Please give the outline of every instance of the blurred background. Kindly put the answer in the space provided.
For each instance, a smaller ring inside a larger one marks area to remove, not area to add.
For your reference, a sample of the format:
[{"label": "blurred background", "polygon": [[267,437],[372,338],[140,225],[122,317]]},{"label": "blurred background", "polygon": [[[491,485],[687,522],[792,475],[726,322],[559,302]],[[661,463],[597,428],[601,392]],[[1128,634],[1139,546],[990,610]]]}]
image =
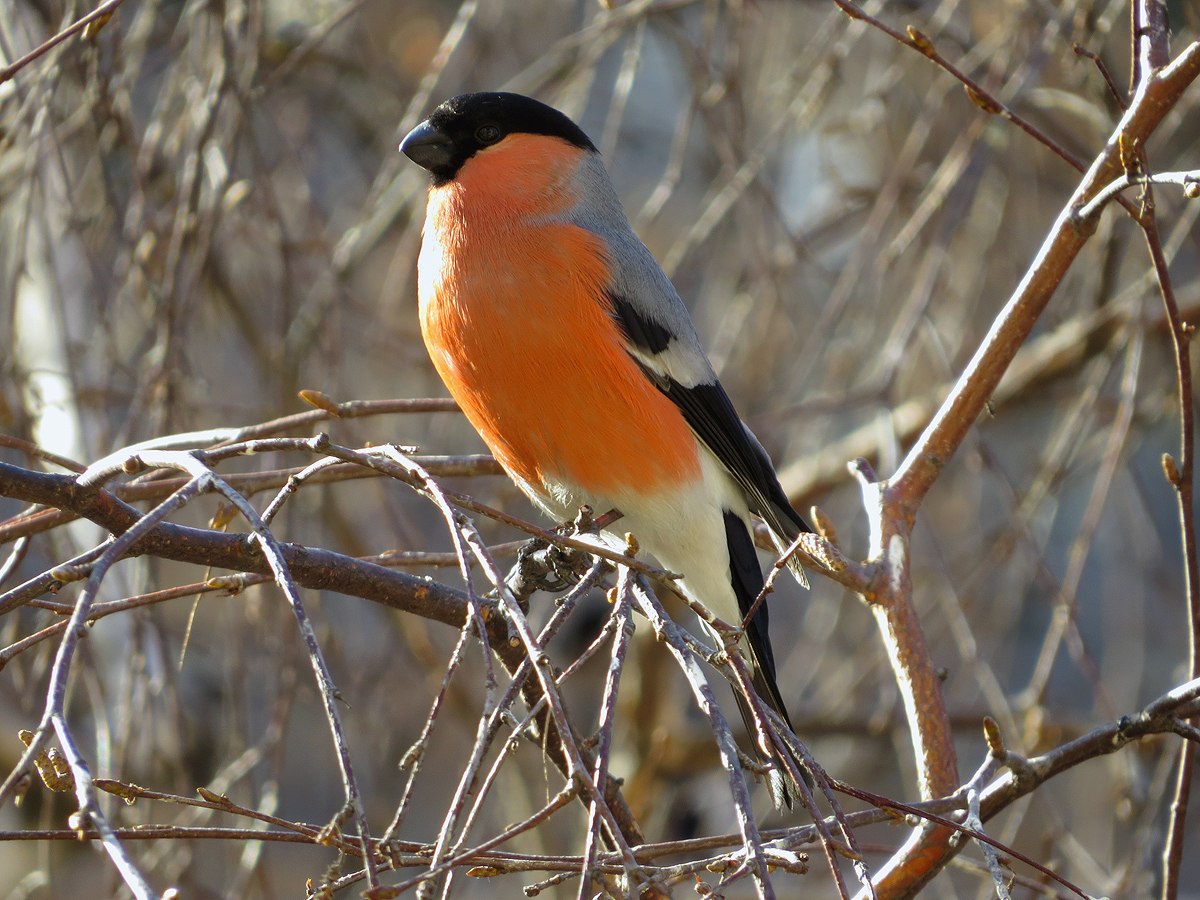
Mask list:
[{"label": "blurred background", "polygon": [[[971,356],[1079,179],[1073,167],[1009,122],[981,111],[945,71],[825,2],[707,0],[400,2],[129,0],[94,38],[72,38],[0,86],[0,431],[82,464],[161,434],[252,424],[306,409],[296,392],[311,388],[339,400],[445,396],[418,336],[414,282],[427,176],[397,153],[399,139],[442,99],[467,90],[508,89],[534,95],[572,114],[602,150],[634,226],[678,285],[730,395],[772,455],[798,508],[820,505],[853,558],[866,549],[866,519],[844,463],[861,455],[889,475]],[[1011,749],[1037,754],[1144,705],[1184,679],[1188,649],[1177,514],[1159,459],[1179,446],[1173,357],[1145,246],[1135,226],[1116,210],[1107,213],[984,416],[927,499],[914,537],[915,597],[946,687],[964,779],[985,756],[980,719],[993,715]],[[68,711],[97,774],[189,796],[201,784],[261,811],[323,825],[341,806],[341,786],[310,668],[286,601],[270,586],[151,605],[99,621],[81,647]],[[1126,2],[912,1],[869,6],[892,27],[917,26],[944,55],[1086,166],[1121,113],[1090,51],[1124,92],[1129,82],[1129,11]],[[781,685],[798,732],[832,775],[881,794],[915,800],[915,769],[898,693],[870,611],[836,585],[817,577],[810,593],[784,583],[771,601]],[[1147,896],[1155,887],[1179,740],[1157,738],[1075,768],[994,820],[988,830],[1099,896]],[[304,594],[342,695],[350,747],[376,835],[390,822],[406,776],[397,766],[428,715],[457,632],[333,592]],[[643,624],[623,685],[613,768],[651,841],[727,833],[736,827],[712,738],[674,665]],[[365,480],[308,487],[275,520],[278,537],[354,555],[451,548],[438,511],[399,482]],[[166,840],[131,845],[153,885],[179,885],[188,897],[295,897],[337,859],[327,847]],[[478,653],[456,677],[400,837],[434,840],[484,703]],[[0,851],[0,898],[123,895],[110,863],[91,845],[26,841]],[[482,444],[456,412],[367,417],[321,424],[342,445],[399,442],[432,454],[482,453]],[[55,639],[13,656],[0,674],[0,768],[8,773],[23,750],[14,733],[39,721]],[[1200,206],[1159,188],[1157,206],[1184,319],[1200,315]],[[520,749],[476,832],[484,836],[537,810],[557,788],[535,748]],[[4,545],[6,590],[99,542],[97,528],[78,522]],[[57,0],[3,0],[0,58],[8,64],[89,10]],[[1196,168],[1200,159],[1200,90],[1193,88],[1147,149],[1152,170]],[[145,559],[123,563],[104,584],[103,601],[205,579],[198,568]],[[0,829],[63,828],[74,802],[40,789],[0,810]],[[530,853],[577,853],[584,812],[572,809],[512,845]],[[116,821],[248,825],[244,820],[164,804],[110,804]],[[551,650],[564,666],[594,637],[609,609],[598,593],[575,613]],[[591,729],[608,657],[602,652],[564,685],[576,721]],[[926,891],[929,897],[989,896],[975,847]],[[516,515],[538,518],[505,478],[490,475],[445,482]],[[8,647],[56,618],[29,606],[0,619],[0,644]],[[533,875],[455,882],[456,894],[516,896]],[[810,876],[781,876],[781,892],[829,893],[831,881],[816,853]],[[905,832],[879,826],[858,835],[877,865]],[[310,456],[236,459],[225,472],[307,465]],[[0,460],[50,471],[66,469],[9,443]],[[1175,3],[1176,45],[1196,38],[1195,10]],[[174,519],[203,526],[218,509],[205,498]],[[517,541],[518,531],[478,518],[490,542]],[[1188,896],[1200,896],[1200,853],[1183,868]],[[460,586],[455,568],[412,570]],[[533,615],[543,621],[554,600],[538,594]],[[0,517],[23,507],[0,498]]]}]

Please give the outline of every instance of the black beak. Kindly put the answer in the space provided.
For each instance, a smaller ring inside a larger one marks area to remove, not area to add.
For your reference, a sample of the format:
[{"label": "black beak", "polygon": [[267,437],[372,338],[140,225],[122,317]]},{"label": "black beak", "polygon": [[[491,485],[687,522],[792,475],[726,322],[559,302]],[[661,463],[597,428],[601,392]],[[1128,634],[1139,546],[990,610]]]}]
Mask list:
[{"label": "black beak", "polygon": [[452,143],[449,137],[426,120],[415,127],[403,140],[399,146],[400,151],[418,165],[434,174],[444,172],[452,166],[454,152]]}]

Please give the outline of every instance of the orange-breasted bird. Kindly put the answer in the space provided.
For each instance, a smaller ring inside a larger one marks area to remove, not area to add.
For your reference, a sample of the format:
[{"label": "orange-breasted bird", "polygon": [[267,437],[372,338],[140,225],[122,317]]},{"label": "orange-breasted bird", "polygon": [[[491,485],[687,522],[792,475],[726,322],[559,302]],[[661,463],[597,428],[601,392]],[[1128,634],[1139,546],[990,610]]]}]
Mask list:
[{"label": "orange-breasted bird", "polygon": [[[468,93],[445,101],[403,139],[400,150],[432,175],[418,267],[420,324],[427,349],[445,385],[506,472],[533,502],[558,521],[570,521],[581,504],[624,514],[614,527],[632,534],[667,569],[683,574],[678,587],[728,623],[739,624],[765,584],[750,532],[751,513],[763,518],[780,550],[809,527],[788,501],[764,449],[739,417],[710,364],[682,299],[628,221],[596,147],[572,120],[552,107],[516,93]],[[745,629],[745,641],[758,694],[787,721],[788,715],[778,688],[765,602]],[[793,790],[775,767],[769,780],[776,805],[790,804]],[[752,736],[756,733],[742,696],[738,704]]]}]

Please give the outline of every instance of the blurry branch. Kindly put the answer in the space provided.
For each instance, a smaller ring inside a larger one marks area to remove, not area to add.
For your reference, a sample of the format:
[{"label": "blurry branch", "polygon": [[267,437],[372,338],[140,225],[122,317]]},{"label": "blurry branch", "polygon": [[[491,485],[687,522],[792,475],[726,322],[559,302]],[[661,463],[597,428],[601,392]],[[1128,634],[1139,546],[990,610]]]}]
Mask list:
[{"label": "blurry branch", "polygon": [[[1131,148],[1140,148],[1200,72],[1200,42],[1186,48],[1170,66],[1146,66],[1127,111],[1056,220],[1035,259],[948,396],[892,477],[878,480],[863,460],[851,467],[859,481],[871,526],[869,561],[864,570],[873,580],[862,594],[876,616],[903,700],[911,731],[922,798],[952,793],[958,782],[956,758],[938,672],[931,659],[912,598],[910,536],[923,499],[992,398],[1002,378],[1077,255],[1094,230],[1094,223],[1079,216],[1086,203],[1131,166]],[[937,825],[914,830],[909,842],[876,874],[876,889],[881,897],[910,897],[922,888],[957,850],[950,829]],[[1003,108],[939,55],[925,36],[910,27],[906,36],[877,22],[847,0],[834,1],[853,18],[864,19],[937,63],[963,82],[972,100],[987,112],[1004,112]],[[1074,165],[1075,161],[1010,114],[1009,118]]]},{"label": "blurry branch", "polygon": [[903,33],[872,16],[851,0],[832,0],[851,19],[863,21],[900,43],[918,52],[960,82],[971,102],[988,114],[1001,116],[1025,132],[1077,171],[1084,172],[1084,165],[1056,141],[1011,109],[941,54],[927,35],[912,26],[908,26]]},{"label": "blurry branch", "polygon": [[251,98],[257,100],[264,94],[279,84],[284,83],[336,29],[354,15],[359,13],[366,0],[351,0],[334,10],[326,20],[318,26],[311,28],[302,43],[291,50],[282,62],[256,85]]},{"label": "blurry branch", "polygon": [[1078,596],[1092,542],[1100,525],[1102,512],[1117,473],[1119,462],[1133,423],[1144,337],[1141,332],[1135,332],[1127,346],[1124,369],[1120,382],[1118,407],[1096,470],[1090,494],[1068,551],[1066,566],[1058,586],[1053,590],[1052,615],[1025,689],[1021,693],[1019,705],[1027,710],[1042,703],[1062,641],[1072,633],[1078,647]]},{"label": "blurry branch", "polygon": [[7,67],[0,68],[0,84],[7,82],[20,70],[41,57],[68,38],[83,30],[85,38],[91,38],[112,16],[124,0],[107,0],[90,13],[73,23],[65,29],[35,48]]},{"label": "blurry branch", "polygon": [[[1008,402],[1030,396],[1049,381],[1074,372],[1109,344],[1113,335],[1127,327],[1169,330],[1170,324],[1163,315],[1142,325],[1126,305],[1111,302],[1087,315],[1070,319],[1024,344],[1005,372],[989,401],[992,407],[999,408]],[[925,430],[952,387],[953,383],[945,383],[887,410],[885,422],[875,419],[823,446],[815,456],[796,461],[780,470],[781,483],[792,502],[804,506],[814,498],[844,481],[846,459],[864,458],[875,465],[887,442],[906,446]],[[1200,313],[1199,300],[1184,312],[1185,321]]]}]

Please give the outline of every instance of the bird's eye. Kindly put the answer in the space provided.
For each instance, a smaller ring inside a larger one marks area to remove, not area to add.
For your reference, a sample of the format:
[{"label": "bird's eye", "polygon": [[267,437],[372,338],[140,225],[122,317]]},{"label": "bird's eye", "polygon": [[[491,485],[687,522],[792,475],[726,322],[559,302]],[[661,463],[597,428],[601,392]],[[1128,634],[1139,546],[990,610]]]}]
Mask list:
[{"label": "bird's eye", "polygon": [[501,131],[499,127],[493,124],[484,124],[477,129],[475,136],[478,141],[483,144],[489,144],[493,143],[499,139],[501,135]]}]

